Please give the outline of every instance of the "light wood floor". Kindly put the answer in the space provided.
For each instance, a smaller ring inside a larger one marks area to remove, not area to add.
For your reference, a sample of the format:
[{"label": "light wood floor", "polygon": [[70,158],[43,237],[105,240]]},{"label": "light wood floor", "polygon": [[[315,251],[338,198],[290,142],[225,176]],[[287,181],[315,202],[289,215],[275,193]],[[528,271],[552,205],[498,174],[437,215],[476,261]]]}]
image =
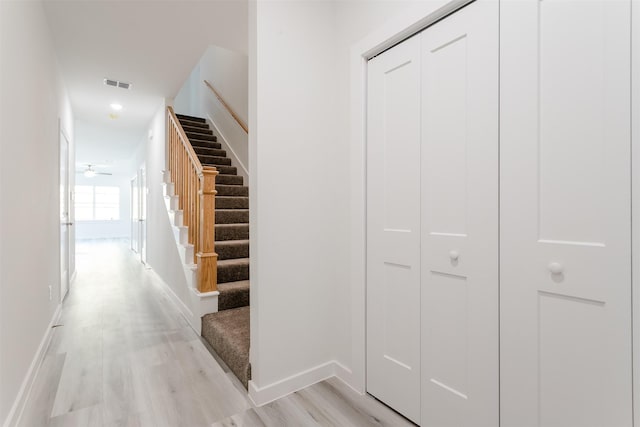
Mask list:
[{"label": "light wood floor", "polygon": [[77,245],[77,277],[63,306],[60,327],[55,328],[53,338],[26,405],[20,425],[28,427],[53,426],[59,427],[124,426],[353,426],[400,426],[412,424],[369,396],[360,396],[336,379],[325,381],[259,408],[253,406],[241,385],[222,363],[216,359],[190,327],[129,249],[125,241],[103,241],[81,242]]}]

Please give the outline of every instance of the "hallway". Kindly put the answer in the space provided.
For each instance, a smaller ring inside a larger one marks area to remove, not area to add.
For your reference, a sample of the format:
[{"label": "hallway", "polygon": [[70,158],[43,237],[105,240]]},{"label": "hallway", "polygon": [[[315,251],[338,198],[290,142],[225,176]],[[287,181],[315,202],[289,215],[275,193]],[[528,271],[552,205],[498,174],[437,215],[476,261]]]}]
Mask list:
[{"label": "hallway", "polygon": [[54,426],[238,426],[367,425],[411,425],[407,421],[372,398],[358,395],[336,379],[330,379],[260,408],[253,407],[239,381],[213,358],[201,340],[188,325],[163,292],[154,274],[145,269],[129,249],[126,240],[78,241],[77,256],[78,274],[63,305],[61,317],[27,402],[20,425],[27,427]]}]

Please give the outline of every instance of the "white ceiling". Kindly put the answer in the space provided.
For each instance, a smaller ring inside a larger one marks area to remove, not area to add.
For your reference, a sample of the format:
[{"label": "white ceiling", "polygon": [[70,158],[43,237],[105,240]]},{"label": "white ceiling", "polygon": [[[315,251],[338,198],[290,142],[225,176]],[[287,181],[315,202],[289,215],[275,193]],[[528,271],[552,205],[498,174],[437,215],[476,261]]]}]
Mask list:
[{"label": "white ceiling", "polygon": [[[135,134],[136,144],[145,135],[148,124],[164,97],[173,99],[199,59],[210,44],[247,54],[247,0],[207,0],[203,1],[173,0],[144,1],[134,0],[76,0],[70,1],[44,0],[45,9],[53,37],[57,56],[76,119],[122,136],[126,133]],[[132,90],[109,87],[103,84],[104,77],[132,83]],[[124,107],[116,121],[108,117],[112,111],[108,105],[115,101]],[[122,154],[121,143],[117,142],[114,151],[114,158]],[[76,137],[79,153],[84,142]],[[109,156],[107,149],[101,156]]]},{"label": "white ceiling", "polygon": [[123,129],[108,125],[89,122],[79,119],[75,125],[75,138],[78,143],[76,147],[76,171],[81,172],[86,169],[88,164],[94,165],[98,171],[120,174],[130,174],[137,166],[133,161],[139,144],[145,139],[144,135],[129,129]]}]

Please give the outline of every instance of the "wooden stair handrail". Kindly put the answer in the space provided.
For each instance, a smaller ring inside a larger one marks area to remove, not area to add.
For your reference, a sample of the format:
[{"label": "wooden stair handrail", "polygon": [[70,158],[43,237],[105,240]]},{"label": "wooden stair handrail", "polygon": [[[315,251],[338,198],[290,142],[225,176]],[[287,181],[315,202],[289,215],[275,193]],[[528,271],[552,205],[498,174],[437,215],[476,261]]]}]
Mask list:
[{"label": "wooden stair handrail", "polygon": [[218,172],[215,167],[202,165],[172,107],[167,106],[167,122],[168,168],[174,188],[174,193],[178,198],[178,209],[182,211],[182,225],[188,228],[187,243],[193,245],[194,251],[194,257],[193,261],[197,266],[197,288],[201,293],[217,291],[217,264],[218,256],[215,250],[215,181]]},{"label": "wooden stair handrail", "polygon": [[205,85],[213,92],[216,97],[225,108],[231,115],[234,119],[247,134],[248,132],[248,128],[246,124],[239,117],[234,111],[224,100],[217,90],[213,87],[211,83],[206,80],[204,80]]},{"label": "wooden stair handrail", "polygon": [[192,162],[196,168],[197,173],[202,173],[203,167],[192,146],[174,111],[173,107],[169,106],[167,108],[168,110],[170,121],[179,133],[180,139]]}]

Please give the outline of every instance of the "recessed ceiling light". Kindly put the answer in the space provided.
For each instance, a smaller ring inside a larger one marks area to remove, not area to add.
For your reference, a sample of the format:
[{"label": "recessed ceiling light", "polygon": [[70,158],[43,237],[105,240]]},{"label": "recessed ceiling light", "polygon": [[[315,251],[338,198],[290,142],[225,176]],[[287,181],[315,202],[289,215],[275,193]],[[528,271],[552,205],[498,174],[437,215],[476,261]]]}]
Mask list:
[{"label": "recessed ceiling light", "polygon": [[115,103],[113,103],[109,105],[113,110],[117,111],[122,110],[123,106],[121,104]]}]

